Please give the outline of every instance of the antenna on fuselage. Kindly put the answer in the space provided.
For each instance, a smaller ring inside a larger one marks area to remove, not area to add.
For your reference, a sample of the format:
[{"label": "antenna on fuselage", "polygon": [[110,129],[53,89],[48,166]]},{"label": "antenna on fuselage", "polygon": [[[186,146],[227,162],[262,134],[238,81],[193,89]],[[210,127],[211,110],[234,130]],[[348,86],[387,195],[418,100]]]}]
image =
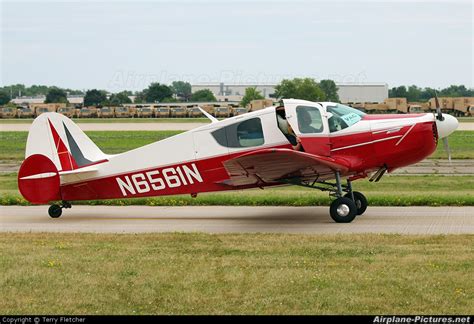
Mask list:
[{"label": "antenna on fuselage", "polygon": [[205,116],[211,120],[211,124],[212,123],[218,122],[218,119],[217,119],[211,115],[199,106],[197,106],[197,107]]}]

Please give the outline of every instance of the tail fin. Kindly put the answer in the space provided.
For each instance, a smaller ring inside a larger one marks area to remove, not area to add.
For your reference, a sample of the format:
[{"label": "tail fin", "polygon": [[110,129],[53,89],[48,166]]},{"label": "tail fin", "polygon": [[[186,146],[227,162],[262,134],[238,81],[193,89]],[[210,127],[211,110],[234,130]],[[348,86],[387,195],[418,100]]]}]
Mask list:
[{"label": "tail fin", "polygon": [[26,152],[25,158],[37,154],[43,155],[47,157],[55,164],[58,171],[69,171],[73,170],[107,160],[108,156],[101,151],[80,128],[69,119],[63,115],[52,112],[50,113],[44,113],[35,119],[30,129],[27,141]]}]

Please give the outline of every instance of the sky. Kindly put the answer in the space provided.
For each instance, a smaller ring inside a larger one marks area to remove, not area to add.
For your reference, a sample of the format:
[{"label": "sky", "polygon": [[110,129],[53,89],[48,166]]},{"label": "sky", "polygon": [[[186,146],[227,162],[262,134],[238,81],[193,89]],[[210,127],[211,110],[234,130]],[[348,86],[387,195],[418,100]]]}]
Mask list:
[{"label": "sky", "polygon": [[54,85],[66,88],[81,89],[99,88],[114,92],[125,90],[142,90],[152,82],[169,83],[174,80],[182,80],[194,83],[276,83],[285,78],[311,77],[317,80],[330,78],[338,82],[385,82],[389,87],[414,84],[423,87],[443,88],[454,83],[474,87],[473,28],[473,5],[471,0],[431,1],[394,0],[390,1],[252,1],[248,0],[224,1],[77,1],[0,1],[0,86],[19,83]]}]

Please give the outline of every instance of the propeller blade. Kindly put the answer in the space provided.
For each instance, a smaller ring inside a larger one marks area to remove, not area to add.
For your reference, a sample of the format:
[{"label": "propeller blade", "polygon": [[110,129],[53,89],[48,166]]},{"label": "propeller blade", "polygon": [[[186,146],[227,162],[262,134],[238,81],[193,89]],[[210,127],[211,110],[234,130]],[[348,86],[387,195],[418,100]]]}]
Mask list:
[{"label": "propeller blade", "polygon": [[441,121],[445,120],[444,119],[442,115],[442,114],[439,102],[437,95],[437,93],[435,90],[435,97],[436,113],[437,114],[436,119],[437,119]]},{"label": "propeller blade", "polygon": [[448,154],[448,160],[451,164],[451,154],[449,146],[448,139],[449,138],[445,137],[443,139],[443,145],[445,150]]}]

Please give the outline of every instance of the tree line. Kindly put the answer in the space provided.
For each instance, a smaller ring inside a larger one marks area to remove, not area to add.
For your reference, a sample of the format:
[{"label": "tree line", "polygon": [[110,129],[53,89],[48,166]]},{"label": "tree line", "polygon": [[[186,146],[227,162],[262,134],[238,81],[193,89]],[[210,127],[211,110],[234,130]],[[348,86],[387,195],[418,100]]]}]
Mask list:
[{"label": "tree line", "polygon": [[394,87],[389,90],[389,97],[394,98],[398,97],[407,98],[407,102],[426,102],[431,98],[435,97],[435,93],[439,97],[474,97],[474,89],[469,89],[462,85],[452,85],[446,88],[438,90],[429,87],[423,88],[417,87],[416,85],[412,85],[407,87],[405,86]]},{"label": "tree line", "polygon": [[[34,85],[27,87],[22,84],[0,87],[0,105],[6,105],[15,95],[30,96],[46,95],[45,103],[68,103],[67,95],[84,95],[84,106],[115,106],[123,104],[132,103],[130,97],[135,96],[134,103],[184,102],[208,102],[217,101],[211,90],[204,89],[193,92],[190,82],[180,81],[175,81],[170,85],[163,84],[156,82],[150,84],[145,90],[133,92],[128,90],[117,93],[109,94],[104,90],[92,89],[84,92],[80,90],[64,89],[54,86]],[[296,78],[282,80],[275,88],[274,99],[290,98],[314,101],[329,101],[338,102],[339,98],[337,93],[338,89],[333,80],[322,80],[318,82],[311,78]],[[409,102],[422,101],[427,101],[436,94],[441,97],[474,97],[474,89],[468,89],[463,85],[452,85],[444,89],[438,90],[431,88],[421,88],[413,86],[400,86],[389,89],[389,97],[405,97]],[[263,94],[254,87],[247,88],[240,104],[245,107],[253,100],[264,99]]]}]

